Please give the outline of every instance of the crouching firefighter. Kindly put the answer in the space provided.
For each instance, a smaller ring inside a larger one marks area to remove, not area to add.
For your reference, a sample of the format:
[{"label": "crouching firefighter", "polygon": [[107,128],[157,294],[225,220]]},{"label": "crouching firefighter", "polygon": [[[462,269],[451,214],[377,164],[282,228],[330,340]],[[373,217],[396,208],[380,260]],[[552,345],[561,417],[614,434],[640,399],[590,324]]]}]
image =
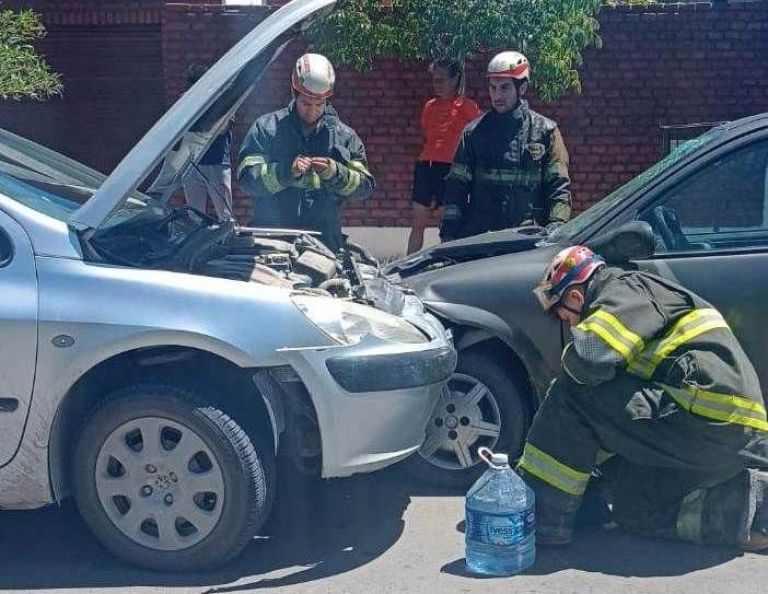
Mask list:
[{"label": "crouching firefighter", "polygon": [[768,422],[756,372],[722,315],[706,301],[673,282],[642,272],[610,268],[586,247],[576,246],[561,251],[549,265],[544,278],[534,291],[544,309],[570,326],[573,339],[562,352],[561,369],[534,419],[518,469],[537,495],[537,543],[561,546],[571,541],[574,518],[597,461],[613,455],[605,465],[614,522],[625,529],[648,536],[673,537],[704,544],[737,546],[745,550],[768,549]]},{"label": "crouching firefighter", "polygon": [[368,169],[364,146],[355,131],[340,120],[338,114],[328,102],[334,91],[335,75],[332,65],[325,57],[318,54],[305,54],[297,60],[292,75],[293,99],[288,107],[259,117],[248,132],[240,151],[237,178],[244,191],[253,198],[253,225],[264,227],[278,227],[321,231],[323,243],[335,252],[343,246],[344,238],[341,231],[340,206],[344,201],[352,199],[363,200],[372,194],[375,184],[374,179]]}]

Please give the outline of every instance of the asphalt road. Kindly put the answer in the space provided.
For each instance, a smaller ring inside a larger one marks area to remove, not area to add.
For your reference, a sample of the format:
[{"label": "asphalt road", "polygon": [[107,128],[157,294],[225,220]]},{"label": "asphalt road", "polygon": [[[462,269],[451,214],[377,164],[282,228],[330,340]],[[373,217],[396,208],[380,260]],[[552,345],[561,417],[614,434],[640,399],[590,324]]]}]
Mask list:
[{"label": "asphalt road", "polygon": [[153,573],[128,567],[113,559],[92,539],[73,506],[21,512],[0,512],[0,591],[17,592],[160,593],[236,593],[262,590],[310,593],[377,592],[431,592],[598,593],[753,594],[765,590],[768,579],[768,557],[638,538],[617,531],[585,530],[570,549],[539,550],[537,564],[523,575],[510,578],[481,579],[465,573],[463,555],[463,496],[426,489],[397,470],[329,482],[289,477],[282,482],[279,504],[260,537],[236,561],[216,572],[180,575]]}]

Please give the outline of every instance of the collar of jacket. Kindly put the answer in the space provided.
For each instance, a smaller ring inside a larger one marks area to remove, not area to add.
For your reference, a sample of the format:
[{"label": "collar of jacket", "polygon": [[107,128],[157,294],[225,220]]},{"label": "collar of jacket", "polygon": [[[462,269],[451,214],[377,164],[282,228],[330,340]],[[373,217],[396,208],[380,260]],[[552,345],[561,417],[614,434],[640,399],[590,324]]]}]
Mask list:
[{"label": "collar of jacket", "polygon": [[[327,103],[323,114],[316,125],[315,131],[324,126],[329,127],[335,124],[339,121],[339,115],[330,103]],[[289,113],[299,130],[303,130],[302,122],[297,112],[295,99],[292,99],[288,106]]]},{"label": "collar of jacket", "polygon": [[585,300],[583,310],[585,314],[582,319],[586,318],[592,311],[592,304],[599,295],[607,282],[615,276],[616,270],[607,266],[603,266],[593,274],[587,283],[585,294]]},{"label": "collar of jacket", "polygon": [[489,112],[497,124],[505,127],[510,126],[516,129],[521,126],[523,122],[529,113],[529,109],[528,102],[524,100],[520,100],[518,106],[514,109],[508,112],[501,114],[492,109]]}]

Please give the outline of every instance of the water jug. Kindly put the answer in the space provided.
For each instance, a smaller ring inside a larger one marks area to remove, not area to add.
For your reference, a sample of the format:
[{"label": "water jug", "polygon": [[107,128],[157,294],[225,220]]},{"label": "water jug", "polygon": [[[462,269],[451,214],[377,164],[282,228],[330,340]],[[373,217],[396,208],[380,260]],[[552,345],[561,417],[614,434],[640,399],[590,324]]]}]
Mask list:
[{"label": "water jug", "polygon": [[469,571],[490,575],[511,575],[521,572],[535,562],[535,498],[533,492],[508,464],[508,455],[495,453],[485,448],[480,448],[479,455],[490,466],[468,491],[465,504],[465,527],[466,561]]}]

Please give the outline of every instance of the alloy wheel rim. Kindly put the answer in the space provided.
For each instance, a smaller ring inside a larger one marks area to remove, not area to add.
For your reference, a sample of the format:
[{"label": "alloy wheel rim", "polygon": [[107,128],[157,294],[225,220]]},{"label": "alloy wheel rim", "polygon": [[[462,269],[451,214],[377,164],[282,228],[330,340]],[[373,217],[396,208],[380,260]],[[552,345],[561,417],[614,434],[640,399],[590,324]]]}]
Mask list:
[{"label": "alloy wheel rim", "polygon": [[427,427],[425,440],[418,453],[434,466],[449,470],[463,470],[473,467],[481,461],[477,453],[479,447],[483,446],[493,449],[498,441],[501,429],[501,413],[497,402],[490,389],[478,379],[465,374],[454,373],[444,389]]},{"label": "alloy wheel rim", "polygon": [[206,538],[216,527],[221,516],[225,494],[224,478],[220,466],[208,445],[191,429],[168,419],[156,417],[142,417],[122,424],[110,433],[101,446],[97,458],[94,478],[98,497],[103,509],[113,525],[134,542],[149,548],[162,551],[175,551],[189,548]]}]

